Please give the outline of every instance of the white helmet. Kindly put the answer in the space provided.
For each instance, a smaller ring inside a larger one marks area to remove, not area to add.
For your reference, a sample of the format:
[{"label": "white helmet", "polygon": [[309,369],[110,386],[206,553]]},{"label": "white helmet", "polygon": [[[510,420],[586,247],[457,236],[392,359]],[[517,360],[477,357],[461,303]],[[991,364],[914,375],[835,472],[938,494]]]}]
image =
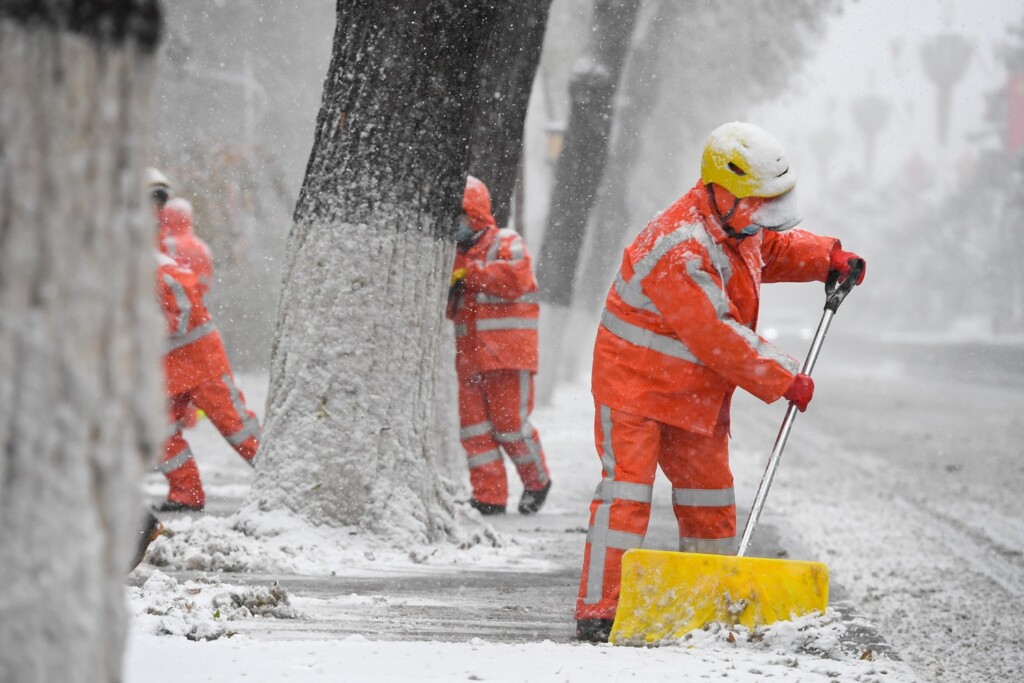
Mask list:
[{"label": "white helmet", "polygon": [[163,206],[167,201],[171,194],[171,187],[170,182],[166,176],[160,171],[153,167],[148,167],[145,172],[146,188],[148,194],[153,202],[158,206]]}]

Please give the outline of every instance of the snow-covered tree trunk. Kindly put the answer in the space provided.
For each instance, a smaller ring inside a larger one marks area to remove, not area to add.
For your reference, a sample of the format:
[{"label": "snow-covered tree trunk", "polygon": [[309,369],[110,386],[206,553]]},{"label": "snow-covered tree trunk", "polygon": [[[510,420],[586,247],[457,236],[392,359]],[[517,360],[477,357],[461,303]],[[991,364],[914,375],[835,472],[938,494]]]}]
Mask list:
[{"label": "snow-covered tree trunk", "polygon": [[249,504],[263,510],[285,507],[316,523],[360,526],[384,537],[435,540],[452,536],[451,505],[437,473],[436,385],[445,297],[454,250],[453,234],[465,180],[470,134],[478,91],[478,62],[497,13],[490,3],[455,4],[437,0],[399,3],[339,2],[337,30],[313,147],[289,239],[272,362],[264,442]]},{"label": "snow-covered tree trunk", "polygon": [[155,462],[164,424],[159,359],[163,332],[154,296],[153,223],[144,211],[142,177],[149,145],[154,52],[160,29],[159,9],[154,1],[49,1],[0,4],[0,681],[112,682],[120,680],[125,625],[124,586],[141,517],[138,487],[142,466]]}]

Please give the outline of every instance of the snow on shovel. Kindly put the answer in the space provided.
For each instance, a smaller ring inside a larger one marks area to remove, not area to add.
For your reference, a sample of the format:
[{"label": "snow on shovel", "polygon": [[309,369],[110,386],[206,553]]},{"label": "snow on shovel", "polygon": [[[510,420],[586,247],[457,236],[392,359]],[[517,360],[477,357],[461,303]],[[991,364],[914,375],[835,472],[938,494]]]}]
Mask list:
[{"label": "snow on shovel", "polygon": [[[824,612],[828,605],[828,566],[818,562],[745,557],[798,409],[790,402],[758,490],[735,556],[634,549],[623,554],[620,598],[609,641],[618,645],[645,645],[668,639],[676,639],[711,622],[754,627],[817,612]],[[863,261],[851,261],[851,271],[841,283],[838,271],[831,271],[825,285],[826,301],[823,314],[801,372],[810,375],[819,354],[826,332],[839,306],[856,283],[863,269]]]}]

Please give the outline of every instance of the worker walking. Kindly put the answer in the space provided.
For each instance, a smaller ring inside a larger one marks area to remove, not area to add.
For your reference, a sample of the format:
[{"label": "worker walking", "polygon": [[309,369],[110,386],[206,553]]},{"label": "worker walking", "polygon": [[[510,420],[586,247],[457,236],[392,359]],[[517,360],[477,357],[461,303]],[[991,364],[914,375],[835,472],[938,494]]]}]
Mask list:
[{"label": "worker walking", "polygon": [[641,545],[647,531],[656,467],[660,465],[670,482],[681,551],[720,554],[735,553],[736,511],[728,448],[731,395],[737,386],[768,403],[784,397],[804,411],[813,396],[813,381],[799,371],[800,363],[755,334],[761,283],[824,281],[832,269],[846,276],[859,257],[842,249],[839,240],[791,228],[799,222],[794,188],[797,181],[780,143],[767,132],[751,124],[732,122],[713,130],[703,152],[700,182],[644,228],[624,253],[621,268],[608,294],[594,346],[592,384],[595,406],[595,441],[603,472],[593,500],[576,611],[578,640],[607,641],[618,603],[622,554]]},{"label": "worker walking", "polygon": [[492,215],[489,192],[479,179],[469,176],[465,188],[447,314],[455,323],[456,365],[459,387],[460,438],[468,456],[472,497],[468,503],[483,515],[504,514],[509,493],[502,451],[512,460],[524,488],[517,510],[524,515],[535,513],[542,507],[551,488],[551,479],[538,433],[529,420],[534,400],[534,378],[538,364],[538,318],[537,287],[523,239],[513,230],[498,228]]},{"label": "worker walking", "polygon": [[[147,186],[157,222],[157,247],[160,252],[172,258],[176,263],[192,271],[198,278],[201,293],[204,298],[211,288],[214,278],[212,255],[207,243],[194,233],[192,203],[183,198],[175,196],[169,179],[158,169],[151,167],[147,169]],[[200,410],[193,406],[182,410],[181,422],[185,428],[192,428],[197,424],[202,414]]]},{"label": "worker walking", "polygon": [[203,302],[201,286],[194,273],[176,263],[165,254],[158,254],[157,280],[158,297],[165,317],[168,334],[164,363],[167,396],[169,401],[170,427],[159,469],[168,479],[170,487],[167,499],[160,508],[165,511],[187,510],[200,511],[205,507],[205,497],[198,469],[188,444],[183,436],[183,422],[193,405],[201,410],[243,459],[254,465],[260,443],[260,425],[254,413],[246,407],[244,396],[235,383],[221,336]]}]

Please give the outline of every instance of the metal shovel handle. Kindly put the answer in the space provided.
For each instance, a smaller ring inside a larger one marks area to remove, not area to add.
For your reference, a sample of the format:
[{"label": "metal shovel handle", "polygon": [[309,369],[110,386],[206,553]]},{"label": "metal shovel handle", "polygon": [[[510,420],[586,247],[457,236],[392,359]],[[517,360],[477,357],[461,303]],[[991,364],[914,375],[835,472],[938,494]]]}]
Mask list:
[{"label": "metal shovel handle", "polygon": [[[825,283],[826,301],[823,313],[800,373],[810,375],[816,362],[826,334],[833,318],[842,302],[856,284],[864,268],[864,261],[857,259],[851,263],[850,273],[840,282],[841,272],[834,270],[830,272]],[[737,556],[745,556],[750,544],[753,533],[761,513],[798,411],[797,405],[790,401],[770,457],[758,489],[737,550]]]}]

